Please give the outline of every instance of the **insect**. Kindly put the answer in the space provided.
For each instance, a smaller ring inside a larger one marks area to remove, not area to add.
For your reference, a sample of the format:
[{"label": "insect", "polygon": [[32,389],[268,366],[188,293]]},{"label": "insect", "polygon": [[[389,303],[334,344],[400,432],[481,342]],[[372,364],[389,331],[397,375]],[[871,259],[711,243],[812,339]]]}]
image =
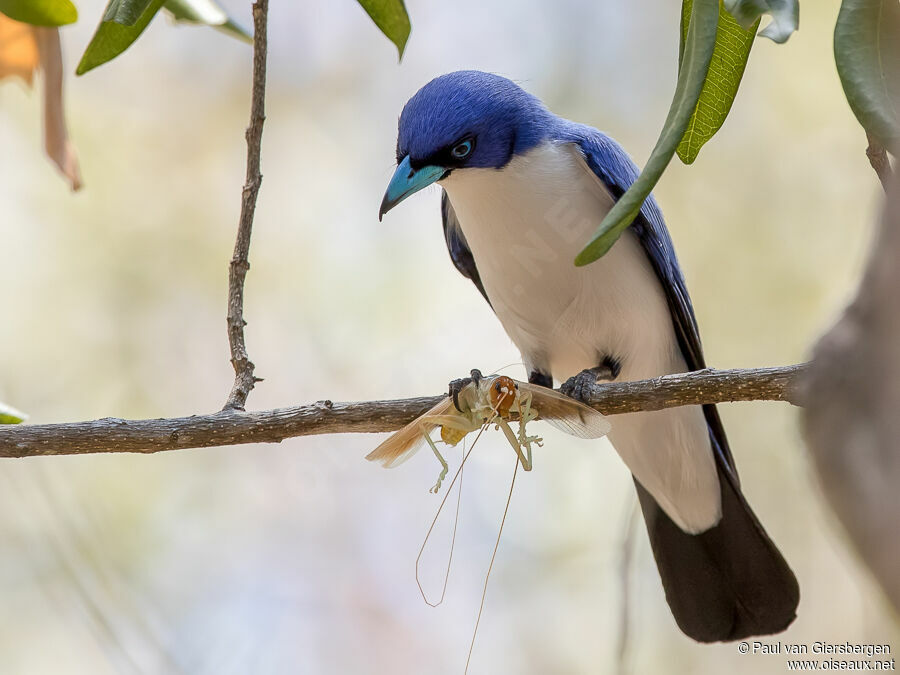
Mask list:
[{"label": "insect", "polygon": [[[515,380],[506,376],[494,375],[485,377],[473,369],[471,380],[453,396],[448,396],[427,412],[397,432],[366,456],[368,460],[381,462],[386,468],[394,467],[406,460],[425,444],[431,448],[441,465],[441,471],[432,492],[437,493],[450,468],[431,436],[435,428],[440,428],[440,441],[449,446],[456,446],[470,433],[478,431],[477,441],[483,431],[492,425],[501,430],[517,455],[515,469],[520,465],[528,472],[532,467],[532,444],[542,446],[542,439],[536,435],[527,435],[527,424],[539,418],[571,435],[585,439],[600,438],[609,432],[610,424],[598,411],[551,389]],[[428,530],[416,561],[416,579],[425,602],[434,607],[442,602],[446,591],[457,527],[454,522],[449,558],[440,598],[436,603],[429,600],[419,578],[419,565],[426,545],[454,483],[460,479],[458,498],[461,493],[461,473],[466,460],[474,447],[475,441],[464,455],[462,462]],[[504,512],[485,579],[480,605],[466,663],[467,673],[484,605],[488,582],[497,552],[512,495],[516,475],[514,471]],[[513,431],[509,421],[518,421],[518,432]]]},{"label": "insect", "polygon": [[[461,388],[455,399],[449,396],[421,416],[398,431],[365,457],[369,460],[381,462],[387,468],[397,466],[427,444],[441,464],[440,474],[431,491],[437,493],[450,468],[431,436],[434,428],[440,428],[440,441],[449,446],[455,446],[469,433],[487,428],[493,424],[500,429],[514,450],[523,469],[530,472],[532,465],[532,444],[542,445],[542,437],[527,434],[527,425],[538,418],[573,436],[588,439],[599,438],[609,433],[610,425],[603,415],[582,403],[548,388],[519,381],[500,375],[482,376],[474,370],[472,381]],[[518,420],[518,431],[514,432],[509,423]]]}]

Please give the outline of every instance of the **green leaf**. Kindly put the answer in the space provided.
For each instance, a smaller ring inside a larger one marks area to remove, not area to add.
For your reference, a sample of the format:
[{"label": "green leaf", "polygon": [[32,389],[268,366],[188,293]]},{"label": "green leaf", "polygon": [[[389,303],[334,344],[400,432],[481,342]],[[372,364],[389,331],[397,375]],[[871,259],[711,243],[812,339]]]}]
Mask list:
[{"label": "green leaf", "polygon": [[750,29],[765,14],[771,15],[772,19],[768,26],[760,32],[761,36],[766,37],[778,43],[784,43],[799,27],[799,5],[798,0],[724,0],[725,9],[746,29]]},{"label": "green leaf", "polygon": [[834,47],[837,68],[848,103],[862,126],[895,155],[900,153],[900,54],[900,2],[896,0],[843,0],[835,28]]},{"label": "green leaf", "polygon": [[410,33],[410,21],[403,0],[357,0],[377,26],[396,46],[401,58]]},{"label": "green leaf", "polygon": [[78,19],[77,9],[70,0],[0,0],[0,13],[4,14],[14,20],[38,26],[59,26],[73,23]]},{"label": "green leaf", "polygon": [[[692,164],[703,145],[713,137],[723,124],[733,103],[745,69],[759,21],[753,24],[750,30],[743,29],[731,15],[723,11],[720,5],[716,40],[707,75],[698,101],[677,150],[680,159],[686,164]],[[681,36],[682,54],[687,34],[693,0],[684,0],[682,8]]]},{"label": "green leaf", "polygon": [[28,416],[12,407],[0,402],[0,424],[17,424],[26,420]]},{"label": "green leaf", "polygon": [[110,0],[104,13],[102,21],[107,22],[115,22],[127,26],[132,26],[136,23],[154,0]]},{"label": "green leaf", "polygon": [[601,223],[593,238],[574,260],[577,266],[585,265],[598,259],[610,249],[620,235],[632,222],[673,156],[685,132],[703,88],[715,44],[719,13],[719,0],[695,0],[692,7],[690,23],[684,43],[675,94],[660,136],[640,176],[619,199]]},{"label": "green leaf", "polygon": [[166,0],[164,7],[177,21],[191,23],[209,25],[249,43],[252,43],[252,36],[242,27],[231,19],[221,6],[214,0]]},{"label": "green leaf", "polygon": [[[116,57],[128,48],[141,34],[162,6],[165,0],[152,0],[136,22],[130,27],[117,22],[102,20],[84,53],[76,71],[76,75],[81,75],[98,66]],[[111,0],[108,10],[118,0]]]}]

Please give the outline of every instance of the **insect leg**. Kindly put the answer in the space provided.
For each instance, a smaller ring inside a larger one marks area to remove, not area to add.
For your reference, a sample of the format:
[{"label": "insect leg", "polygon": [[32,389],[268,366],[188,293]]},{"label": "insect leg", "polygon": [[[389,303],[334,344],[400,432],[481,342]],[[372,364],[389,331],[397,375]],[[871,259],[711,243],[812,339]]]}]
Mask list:
[{"label": "insect leg", "polygon": [[423,431],[423,435],[442,467],[441,471],[435,485],[429,490],[433,493],[436,494],[440,488],[442,482],[449,470],[449,466],[438,449],[435,443],[431,438],[429,433]]},{"label": "insect leg", "polygon": [[[532,468],[532,458],[530,445],[530,441],[523,446],[516,435],[512,430],[507,421],[502,418],[498,418],[496,422],[506,437],[508,441],[515,451],[522,466],[525,471],[530,471]],[[521,452],[523,447],[525,447],[525,453]]]},{"label": "insect leg", "polygon": [[[526,428],[528,423],[534,420],[538,417],[538,412],[532,408],[532,395],[528,392],[524,392],[520,398],[520,411],[518,441],[521,446],[525,447],[530,463],[531,457],[531,444],[536,443],[540,448],[543,439],[536,435],[532,436],[526,435]],[[525,470],[531,470],[530,467]]]}]

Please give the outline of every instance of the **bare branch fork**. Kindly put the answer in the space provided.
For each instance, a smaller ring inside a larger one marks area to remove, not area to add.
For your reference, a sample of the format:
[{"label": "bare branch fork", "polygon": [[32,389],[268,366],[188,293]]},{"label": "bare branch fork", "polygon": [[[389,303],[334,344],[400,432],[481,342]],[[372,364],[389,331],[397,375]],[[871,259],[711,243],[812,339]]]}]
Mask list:
[{"label": "bare branch fork", "polygon": [[[15,457],[122,452],[151,453],[170,450],[264,442],[279,442],[289,437],[337,433],[386,432],[398,429],[433,407],[443,396],[349,403],[318,402],[310,405],[249,412],[228,408],[214,414],[165,419],[129,420],[110,418],[84,422],[0,427],[0,457]],[[706,370],[671,375],[635,382],[595,384],[590,393],[589,403],[602,413],[611,415],[689,405],[740,401],[775,400],[800,405],[803,399],[803,379],[805,364],[781,367],[735,370]]]},{"label": "bare branch fork", "polygon": [[246,274],[249,269],[249,249],[257,198],[262,180],[260,169],[261,139],[265,117],[265,94],[266,80],[268,0],[256,0],[253,4],[254,34],[252,86],[250,123],[245,134],[248,148],[245,184],[243,188],[240,218],[233,256],[229,268],[229,287],[227,321],[231,360],[235,373],[235,379],[224,410],[243,410],[250,391],[260,379],[254,376],[254,364],[250,361],[245,344],[243,310],[244,286]]}]

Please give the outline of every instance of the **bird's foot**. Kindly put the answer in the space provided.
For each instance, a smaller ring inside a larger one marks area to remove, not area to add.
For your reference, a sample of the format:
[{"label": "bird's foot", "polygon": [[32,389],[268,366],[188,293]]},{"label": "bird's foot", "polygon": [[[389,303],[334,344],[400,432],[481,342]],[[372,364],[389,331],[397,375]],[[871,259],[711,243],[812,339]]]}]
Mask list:
[{"label": "bird's foot", "polygon": [[581,371],[581,372],[565,381],[560,387],[560,392],[583,403],[587,403],[589,401],[592,388],[599,382],[604,380],[609,381],[614,380],[617,374],[610,366],[605,363],[602,365]]},{"label": "bird's foot", "polygon": [[540,386],[549,388],[553,388],[553,377],[537,370],[529,372],[528,382]]},{"label": "bird's foot", "polygon": [[454,405],[459,412],[463,412],[459,403],[459,394],[464,388],[470,384],[478,385],[483,376],[480,370],[476,369],[471,369],[469,377],[452,380],[449,384],[449,391],[448,395],[453,401]]}]

